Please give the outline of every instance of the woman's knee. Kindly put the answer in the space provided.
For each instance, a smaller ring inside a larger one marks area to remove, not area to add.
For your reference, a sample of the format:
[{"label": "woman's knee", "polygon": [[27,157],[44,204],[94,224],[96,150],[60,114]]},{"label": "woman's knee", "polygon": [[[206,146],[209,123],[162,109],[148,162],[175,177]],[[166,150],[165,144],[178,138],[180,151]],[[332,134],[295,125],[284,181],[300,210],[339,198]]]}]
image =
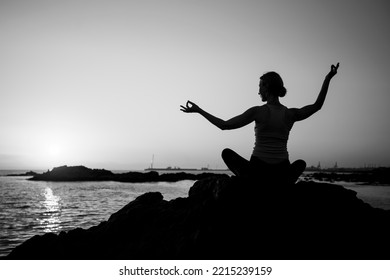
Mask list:
[{"label": "woman's knee", "polygon": [[226,148],[222,151],[221,156],[224,160],[231,158],[232,156],[235,152],[232,150],[228,148]]},{"label": "woman's knee", "polygon": [[306,167],[306,162],[304,160],[300,159],[295,161],[291,164],[294,168],[295,168],[304,170]]}]

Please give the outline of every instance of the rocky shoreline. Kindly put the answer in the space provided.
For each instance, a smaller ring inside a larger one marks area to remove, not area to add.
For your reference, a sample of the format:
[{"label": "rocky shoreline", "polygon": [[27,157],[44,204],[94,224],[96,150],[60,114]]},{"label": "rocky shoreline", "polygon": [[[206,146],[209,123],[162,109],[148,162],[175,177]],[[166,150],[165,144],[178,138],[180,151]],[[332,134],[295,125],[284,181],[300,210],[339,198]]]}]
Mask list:
[{"label": "rocky shoreline", "polygon": [[376,168],[374,169],[365,171],[345,172],[316,172],[306,175],[306,178],[313,179],[317,181],[332,182],[339,182],[341,181],[355,183],[365,185],[390,185],[390,168]]},{"label": "rocky shoreline", "polygon": [[31,176],[35,176],[39,174],[33,171],[28,171],[28,172],[16,174],[8,174],[4,176],[9,177],[16,177]]},{"label": "rocky shoreline", "polygon": [[150,182],[175,182],[183,180],[199,180],[211,177],[221,176],[223,177],[228,175],[205,172],[200,174],[185,173],[187,172],[170,173],[160,174],[157,171],[141,172],[114,173],[104,169],[92,169],[82,166],[62,166],[53,168],[53,169],[42,174],[36,174],[28,180],[39,181],[73,181],[71,182],[80,181],[111,181],[135,183]]},{"label": "rocky shoreline", "polygon": [[356,192],[346,189],[341,186],[326,183],[304,182],[282,186],[264,182],[246,180],[242,178],[225,176],[223,177],[211,177],[195,182],[186,198],[179,198],[169,201],[164,200],[161,193],[155,192],[143,194],[112,215],[108,220],[88,229],[79,228],[58,234],[49,233],[33,237],[17,247],[8,255],[7,259],[306,259],[390,259],[390,211],[374,208],[356,197]]}]

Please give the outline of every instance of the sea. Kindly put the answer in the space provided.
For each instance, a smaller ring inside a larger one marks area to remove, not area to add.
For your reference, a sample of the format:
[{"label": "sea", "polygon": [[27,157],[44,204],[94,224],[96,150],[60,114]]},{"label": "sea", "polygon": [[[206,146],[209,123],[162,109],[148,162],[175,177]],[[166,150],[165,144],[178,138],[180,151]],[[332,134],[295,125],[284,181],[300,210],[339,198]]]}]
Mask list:
[{"label": "sea", "polygon": [[[29,177],[24,176],[8,177],[3,175],[10,174],[22,174],[27,170],[0,170],[0,258],[6,256],[17,246],[37,234],[41,235],[49,232],[56,233],[73,229],[79,227],[86,229],[108,219],[110,215],[119,210],[140,195],[147,192],[161,192],[166,200],[188,196],[188,191],[195,181],[187,180],[171,183],[166,182],[144,183],[123,183],[110,181],[104,182],[55,182],[29,181]],[[390,210],[390,186],[379,186],[361,185],[342,182],[334,182],[356,191],[359,198],[375,207]]]}]

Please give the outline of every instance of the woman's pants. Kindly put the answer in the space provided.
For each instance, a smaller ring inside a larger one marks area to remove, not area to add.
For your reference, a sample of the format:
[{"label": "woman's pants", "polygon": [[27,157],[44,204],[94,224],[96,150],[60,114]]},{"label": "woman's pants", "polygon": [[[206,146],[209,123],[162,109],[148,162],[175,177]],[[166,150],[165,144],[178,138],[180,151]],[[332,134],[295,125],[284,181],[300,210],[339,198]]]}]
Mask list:
[{"label": "woman's pants", "polygon": [[231,149],[224,149],[222,153],[222,157],[225,163],[230,170],[237,176],[269,181],[272,182],[278,182],[295,183],[306,167],[306,163],[302,160],[298,160],[290,164],[289,160],[287,159],[277,164],[269,164],[256,157],[252,156],[250,161],[246,160]]}]

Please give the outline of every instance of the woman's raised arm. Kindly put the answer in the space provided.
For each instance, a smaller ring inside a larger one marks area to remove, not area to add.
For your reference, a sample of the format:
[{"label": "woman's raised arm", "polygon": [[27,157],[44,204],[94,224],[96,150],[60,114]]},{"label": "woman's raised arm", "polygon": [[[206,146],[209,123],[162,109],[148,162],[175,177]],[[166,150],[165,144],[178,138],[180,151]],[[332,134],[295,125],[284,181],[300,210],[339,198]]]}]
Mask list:
[{"label": "woman's raised arm", "polygon": [[321,109],[324,103],[328,90],[331,79],[337,74],[337,71],[339,67],[339,63],[336,64],[338,65],[331,65],[331,69],[329,73],[327,74],[325,78],[318,96],[316,101],[312,104],[299,109],[289,109],[292,111],[294,118],[293,116],[294,121],[300,121],[305,119],[309,117]]}]

